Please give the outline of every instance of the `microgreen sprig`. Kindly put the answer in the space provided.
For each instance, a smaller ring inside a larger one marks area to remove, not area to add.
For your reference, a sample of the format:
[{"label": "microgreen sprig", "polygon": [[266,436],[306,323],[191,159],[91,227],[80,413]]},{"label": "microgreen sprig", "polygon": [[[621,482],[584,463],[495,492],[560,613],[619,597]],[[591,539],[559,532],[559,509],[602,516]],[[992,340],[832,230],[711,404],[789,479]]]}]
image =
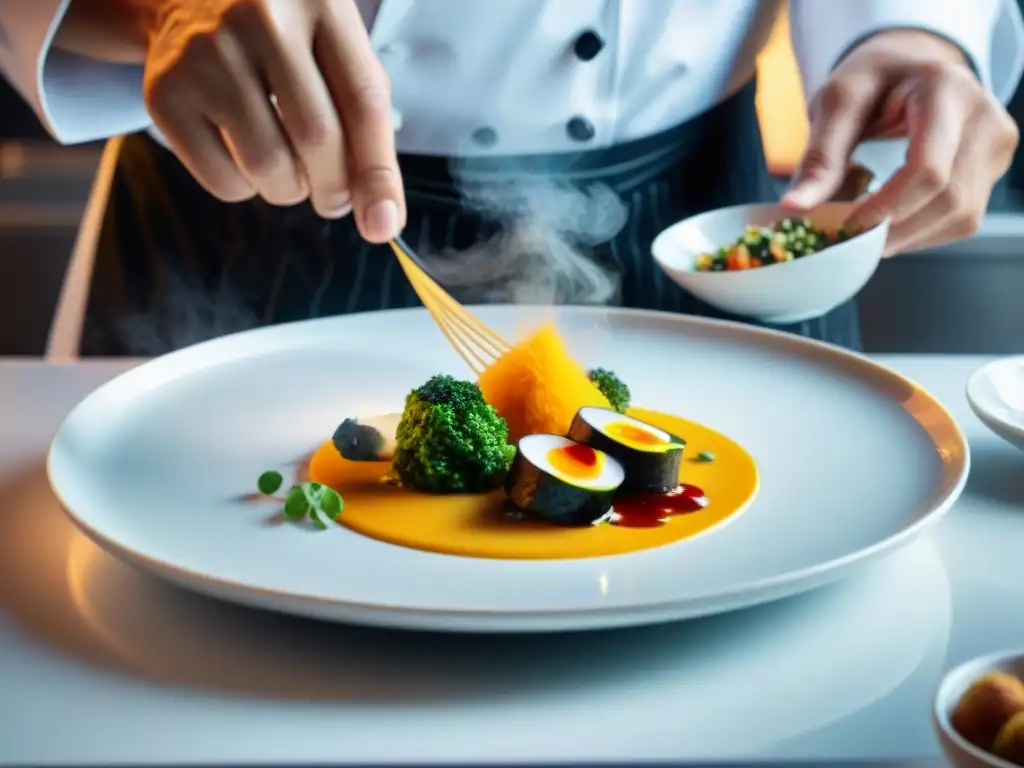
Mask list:
[{"label": "microgreen sprig", "polygon": [[[315,482],[306,482],[291,486],[285,498],[282,513],[285,519],[294,522],[308,521],[317,530],[326,530],[329,522],[335,522],[344,508],[343,498],[332,489]],[[270,470],[260,475],[256,485],[263,496],[273,496],[283,486],[283,476],[278,472]]]},{"label": "microgreen sprig", "polygon": [[281,487],[283,483],[283,477],[281,473],[274,470],[269,470],[260,475],[257,482],[257,486],[259,491],[262,495],[271,496],[275,494]]}]

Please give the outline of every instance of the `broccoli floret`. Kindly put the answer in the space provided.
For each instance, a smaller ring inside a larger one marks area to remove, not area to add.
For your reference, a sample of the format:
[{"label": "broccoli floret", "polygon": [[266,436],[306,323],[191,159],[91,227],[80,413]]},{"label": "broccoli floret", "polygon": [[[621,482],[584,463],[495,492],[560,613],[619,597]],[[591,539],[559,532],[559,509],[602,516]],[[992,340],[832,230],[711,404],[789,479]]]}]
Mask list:
[{"label": "broccoli floret", "polygon": [[475,383],[458,380],[448,375],[436,375],[407,396],[403,413],[397,429],[393,468],[404,486],[418,491],[436,493],[477,493],[491,490],[502,484],[517,449],[508,443],[509,433],[507,423],[484,399],[480,389]]},{"label": "broccoli floret", "polygon": [[614,372],[601,368],[594,368],[587,373],[591,382],[595,384],[599,390],[609,402],[613,409],[621,413],[626,413],[631,401],[631,394],[628,387]]}]

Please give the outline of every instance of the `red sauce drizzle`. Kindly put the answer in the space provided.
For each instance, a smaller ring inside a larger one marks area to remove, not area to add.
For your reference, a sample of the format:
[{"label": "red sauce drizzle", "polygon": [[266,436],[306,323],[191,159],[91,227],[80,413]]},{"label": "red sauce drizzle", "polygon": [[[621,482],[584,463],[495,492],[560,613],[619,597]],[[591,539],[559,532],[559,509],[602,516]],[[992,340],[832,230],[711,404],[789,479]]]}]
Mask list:
[{"label": "red sauce drizzle", "polygon": [[656,493],[622,496],[616,498],[608,522],[616,526],[632,528],[645,528],[656,527],[666,524],[672,516],[697,512],[708,506],[710,502],[703,490],[695,486],[683,484],[665,493]]},{"label": "red sauce drizzle", "polygon": [[597,455],[594,449],[588,445],[580,443],[573,443],[558,449],[574,461],[586,467],[594,467],[597,463]]}]

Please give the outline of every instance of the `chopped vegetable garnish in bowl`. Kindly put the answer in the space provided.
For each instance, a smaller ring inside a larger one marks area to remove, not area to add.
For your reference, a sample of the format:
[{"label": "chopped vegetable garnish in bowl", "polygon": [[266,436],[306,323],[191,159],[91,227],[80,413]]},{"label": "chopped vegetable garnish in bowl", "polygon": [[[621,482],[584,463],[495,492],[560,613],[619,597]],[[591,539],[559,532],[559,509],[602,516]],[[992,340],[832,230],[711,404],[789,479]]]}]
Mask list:
[{"label": "chopped vegetable garnish in bowl", "polygon": [[873,275],[882,257],[888,232],[888,221],[866,232],[849,232],[842,226],[854,209],[855,203],[840,202],[823,204],[804,218],[793,217],[792,212],[774,204],[734,206],[700,214],[677,223],[662,232],[651,246],[656,263],[673,281],[703,301],[723,311],[773,324],[795,323],[821,316],[854,297]]},{"label": "chopped vegetable garnish in bowl", "polygon": [[785,218],[766,226],[749,225],[744,235],[733,243],[720,247],[716,252],[699,254],[694,265],[696,270],[708,272],[738,271],[791,261],[817,253],[827,247],[849,239],[853,234],[842,226],[834,234],[815,226],[810,219]]}]

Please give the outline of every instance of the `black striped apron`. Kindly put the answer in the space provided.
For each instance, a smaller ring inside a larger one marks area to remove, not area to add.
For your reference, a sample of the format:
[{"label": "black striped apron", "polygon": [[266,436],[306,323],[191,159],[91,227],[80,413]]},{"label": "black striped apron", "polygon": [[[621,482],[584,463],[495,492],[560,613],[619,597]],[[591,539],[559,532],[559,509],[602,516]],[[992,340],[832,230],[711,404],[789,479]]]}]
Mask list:
[{"label": "black striped apron", "polygon": [[[473,158],[453,164],[443,157],[401,156],[409,213],[404,238],[436,267],[438,279],[463,301],[537,300],[528,292],[541,290],[553,302],[567,303],[598,302],[715,317],[728,317],[694,298],[666,278],[653,263],[649,245],[661,230],[684,217],[721,206],[775,200],[777,195],[765,165],[751,83],[704,115],[663,133],[607,149],[546,156]],[[172,155],[143,134],[125,140],[99,242],[81,349],[83,355],[153,355],[216,336],[261,325],[337,314],[419,305],[417,298],[387,247],[369,245],[358,236],[351,219],[325,223],[305,204],[288,209],[274,208],[258,200],[237,204],[222,204],[200,188]],[[860,337],[854,301],[821,318],[782,328],[795,333],[859,350]],[[576,277],[564,280],[545,260],[553,253],[572,262]],[[518,260],[511,269],[493,269],[511,249]],[[527,280],[546,270],[550,273],[540,289]]]}]

